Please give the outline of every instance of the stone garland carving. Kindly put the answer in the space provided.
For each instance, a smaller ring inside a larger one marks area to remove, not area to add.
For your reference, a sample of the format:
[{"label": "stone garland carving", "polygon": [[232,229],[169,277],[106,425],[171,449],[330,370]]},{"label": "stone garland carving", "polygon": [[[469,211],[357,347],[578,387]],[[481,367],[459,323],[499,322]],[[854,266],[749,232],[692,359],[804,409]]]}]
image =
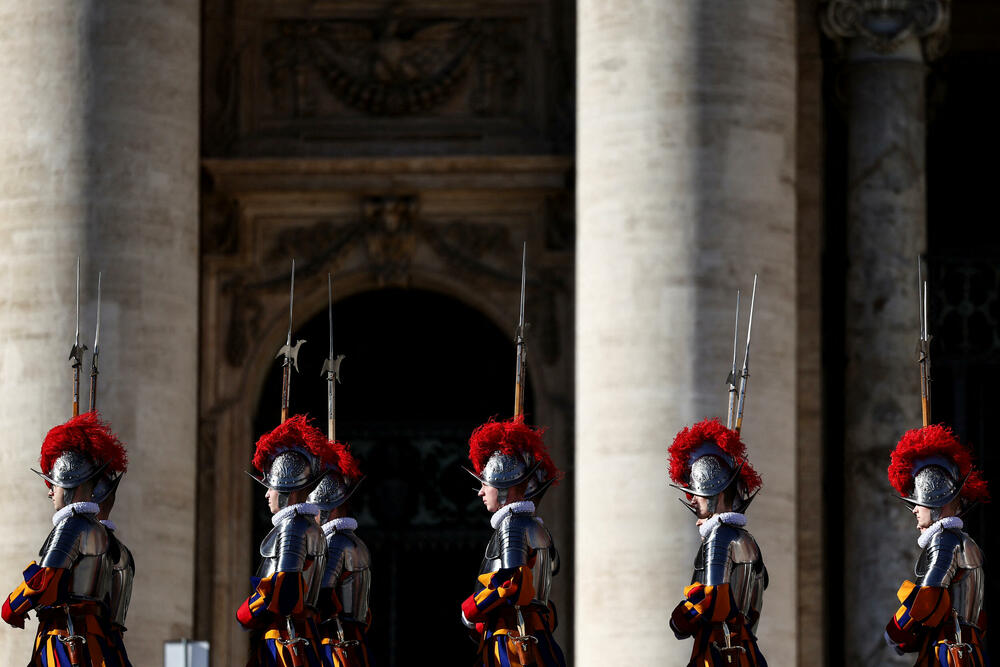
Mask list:
[{"label": "stone garland carving", "polygon": [[[475,224],[460,220],[444,223],[430,222],[420,219],[418,196],[375,196],[362,199],[360,214],[356,220],[347,222],[320,221],[310,226],[286,230],[277,237],[264,259],[267,266],[283,266],[285,257],[298,257],[297,275],[303,279],[326,271],[342,262],[347,255],[359,249],[364,253],[368,268],[378,285],[408,285],[414,258],[419,247],[429,247],[450,270],[466,281],[489,286],[519,286],[519,249],[510,240],[510,228],[502,224]],[[251,283],[235,276],[224,284],[223,290],[229,300],[230,310],[225,345],[227,363],[235,367],[241,365],[249,352],[252,324],[264,314],[260,292],[286,289],[287,275],[283,270],[266,279]],[[550,292],[567,290],[562,278],[546,273],[543,280],[529,280],[537,294],[529,308],[543,318],[541,330],[545,339],[538,341],[544,358],[550,363],[559,357],[555,308],[556,296]],[[510,270],[499,269],[485,257],[501,257]]]},{"label": "stone garland carving", "polygon": [[923,44],[925,57],[928,61],[940,56],[945,51],[950,17],[950,0],[828,0],[821,8],[820,21],[822,29],[827,36],[842,46],[847,40],[861,38],[876,52],[886,54],[894,52],[909,37],[917,37]]},{"label": "stone garland carving", "polygon": [[310,85],[312,71],[318,73],[329,91],[344,104],[372,115],[398,116],[426,112],[447,103],[474,70],[470,104],[473,112],[480,115],[493,115],[509,111],[521,78],[518,63],[523,46],[514,35],[511,20],[447,20],[405,19],[393,14],[379,20],[287,20],[277,24],[277,36],[264,44],[262,54],[268,74],[269,92],[280,108],[290,98],[293,117],[309,117],[317,112],[317,98]]}]

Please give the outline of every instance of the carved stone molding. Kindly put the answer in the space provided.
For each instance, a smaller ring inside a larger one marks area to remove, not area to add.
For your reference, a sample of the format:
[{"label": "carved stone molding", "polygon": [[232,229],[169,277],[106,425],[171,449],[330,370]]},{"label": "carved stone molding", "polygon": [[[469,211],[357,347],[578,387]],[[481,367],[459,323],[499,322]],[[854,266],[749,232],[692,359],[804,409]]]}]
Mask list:
[{"label": "carved stone molding", "polygon": [[915,36],[922,44],[925,58],[929,61],[938,57],[946,50],[950,17],[950,0],[828,0],[821,8],[820,21],[823,32],[841,47],[849,40],[862,39],[875,53],[892,54],[907,40]]},{"label": "carved stone molding", "polygon": [[523,77],[518,22],[507,20],[407,20],[394,14],[376,20],[293,20],[277,22],[271,29],[277,34],[263,46],[263,59],[268,72],[269,90],[276,107],[285,109],[294,117],[315,116],[319,107],[312,74],[318,74],[318,81],[343,104],[371,115],[411,115],[435,109],[450,100],[464,81],[472,78],[468,104],[473,114],[492,115],[508,110]]},{"label": "carved stone molding", "polygon": [[304,2],[246,2],[228,4],[208,1],[205,8],[203,82],[203,155],[235,157],[456,154],[512,154],[571,153],[575,118],[573,111],[573,3],[568,0],[530,0],[481,4],[450,0],[441,3],[401,2],[387,3],[329,2],[311,6]]}]

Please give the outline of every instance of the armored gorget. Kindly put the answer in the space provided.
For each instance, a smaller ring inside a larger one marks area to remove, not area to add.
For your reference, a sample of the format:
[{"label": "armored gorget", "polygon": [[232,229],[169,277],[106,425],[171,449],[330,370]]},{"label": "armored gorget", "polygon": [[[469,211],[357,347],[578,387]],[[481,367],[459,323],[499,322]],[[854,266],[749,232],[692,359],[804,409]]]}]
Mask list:
[{"label": "armored gorget", "polygon": [[112,564],[112,572],[109,605],[112,622],[123,630],[127,629],[125,623],[131,596],[135,570],[135,563],[131,552],[117,537],[115,531],[108,529],[109,543],[109,553]]},{"label": "armored gorget", "polygon": [[[533,512],[510,511],[504,516],[498,524],[488,545],[480,569],[480,574],[494,572],[503,568],[513,568],[526,565],[534,558],[534,564],[531,569],[535,592],[532,603],[547,606],[549,601],[552,578],[558,573],[559,559],[552,537],[541,521],[534,516]],[[483,588],[482,584],[477,582],[475,593],[478,594]]]},{"label": "armored gorget", "polygon": [[755,631],[762,607],[764,591],[768,584],[768,575],[758,546],[750,533],[742,527],[718,521],[704,538],[695,559],[692,581],[715,586],[727,583],[737,606],[746,619],[751,631]]},{"label": "armored gorget", "polygon": [[918,586],[942,586],[949,590],[953,607],[958,615],[960,623],[975,626],[982,630],[980,617],[983,609],[984,587],[983,553],[971,537],[960,529],[944,529],[935,534],[919,556],[915,568]]},{"label": "armored gorget", "polygon": [[260,548],[262,559],[256,575],[263,578],[279,572],[291,573],[300,572],[303,577],[304,603],[315,609],[318,599],[327,557],[327,545],[323,533],[310,515],[297,512],[294,505],[276,514],[277,523],[263,541]]},{"label": "armored gorget", "polygon": [[326,523],[322,529],[325,534],[328,552],[326,569],[321,588],[334,590],[342,606],[340,617],[345,620],[363,623],[367,621],[371,580],[371,556],[366,544],[352,531],[357,524],[352,520],[342,518]]},{"label": "armored gorget", "polygon": [[105,602],[110,592],[112,572],[112,563],[108,553],[109,541],[105,527],[98,522],[94,513],[78,513],[69,506],[59,512],[65,512],[48,536],[39,553],[41,567],[58,568],[70,570],[68,594],[71,601],[88,601]]}]

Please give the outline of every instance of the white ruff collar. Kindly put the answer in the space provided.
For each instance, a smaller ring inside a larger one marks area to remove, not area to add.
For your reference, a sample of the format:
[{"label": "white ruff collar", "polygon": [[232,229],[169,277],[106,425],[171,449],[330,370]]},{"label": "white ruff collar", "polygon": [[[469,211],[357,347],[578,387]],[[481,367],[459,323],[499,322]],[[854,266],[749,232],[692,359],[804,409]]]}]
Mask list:
[{"label": "white ruff collar", "polygon": [[70,516],[76,514],[91,514],[96,515],[99,511],[99,507],[96,503],[90,502],[76,502],[66,506],[54,513],[52,520],[53,526],[57,525]]},{"label": "white ruff collar", "polygon": [[104,519],[99,522],[104,525],[108,530],[112,531],[116,531],[117,528],[113,521],[109,519]]},{"label": "white ruff collar", "polygon": [[707,538],[717,524],[722,523],[741,527],[746,525],[747,520],[744,514],[733,512],[725,512],[713,515],[698,527],[702,538]]},{"label": "white ruff collar", "polygon": [[927,547],[934,536],[935,535],[945,529],[957,529],[961,530],[964,526],[964,522],[960,517],[954,516],[950,516],[941,519],[934,523],[919,535],[917,542],[922,549]]},{"label": "white ruff collar", "polygon": [[513,513],[527,513],[534,514],[535,510],[535,504],[531,501],[518,501],[503,506],[492,515],[490,522],[492,527],[496,529],[507,515]]},{"label": "white ruff collar", "polygon": [[315,516],[319,514],[319,509],[317,505],[310,503],[298,503],[284,508],[275,513],[272,517],[272,525],[277,526],[284,521],[296,514]]},{"label": "white ruff collar", "polygon": [[352,531],[356,529],[359,523],[354,518],[348,517],[340,517],[332,520],[322,525],[322,529],[325,535],[329,536],[331,534],[339,530],[348,530]]}]

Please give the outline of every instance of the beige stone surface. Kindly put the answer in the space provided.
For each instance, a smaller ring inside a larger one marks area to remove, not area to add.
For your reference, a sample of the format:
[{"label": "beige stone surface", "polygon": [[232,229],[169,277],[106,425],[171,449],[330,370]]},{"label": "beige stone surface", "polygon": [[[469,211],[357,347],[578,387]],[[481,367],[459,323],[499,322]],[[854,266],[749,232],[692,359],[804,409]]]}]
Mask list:
[{"label": "beige stone surface", "polygon": [[822,207],[823,189],[823,119],[821,38],[816,20],[817,4],[815,0],[805,0],[798,3],[798,66],[796,151],[797,155],[797,282],[798,286],[797,371],[797,550],[798,666],[823,667],[828,663],[826,622],[828,611],[826,578],[826,506],[823,493],[824,469],[823,433],[822,306],[822,281],[824,226]]},{"label": "beige stone surface", "polygon": [[796,394],[795,13],[792,1],[656,3],[584,0],[578,4],[578,179],[576,427],[576,665],[685,665],[692,642],[675,640],[667,627],[668,616],[690,576],[698,537],[692,519],[667,484],[666,447],[679,428],[705,416],[725,415],[735,289],[748,289],[755,270],[760,278],[744,435],[766,486],[749,512],[749,527],[759,541],[772,577],[759,630],[761,648],[772,665],[795,665],[797,646],[796,581]]},{"label": "beige stone surface", "polygon": [[864,49],[854,52],[845,71],[849,83],[846,312],[845,445],[846,508],[844,544],[865,546],[845,549],[845,608],[851,611],[845,628],[848,663],[860,665],[907,665],[913,660],[896,656],[883,642],[880,631],[896,609],[895,593],[901,581],[911,576],[917,553],[915,520],[894,497],[886,476],[890,453],[905,430],[921,427],[918,367],[915,352],[918,334],[917,257],[926,247],[925,120],[924,67],[915,38],[885,59]]},{"label": "beige stone surface", "polygon": [[[44,486],[27,468],[36,464],[40,442],[48,428],[71,416],[71,375],[66,356],[72,342],[76,255],[83,260],[82,335],[92,345],[97,270],[104,271],[100,408],[129,446],[131,467],[121,486],[114,518],[138,565],[126,639],[134,665],[160,665],[163,640],[190,635],[193,597],[194,482],[197,375],[197,243],[198,3],[193,1],[118,3],[40,1],[31,3],[0,1],[0,144],[0,285],[0,415],[5,431],[0,460],[8,487],[0,520],[0,571],[5,592],[18,584],[21,569],[35,556],[50,527],[51,509]],[[33,638],[33,624],[25,631],[0,627],[0,665],[25,664]]]}]

